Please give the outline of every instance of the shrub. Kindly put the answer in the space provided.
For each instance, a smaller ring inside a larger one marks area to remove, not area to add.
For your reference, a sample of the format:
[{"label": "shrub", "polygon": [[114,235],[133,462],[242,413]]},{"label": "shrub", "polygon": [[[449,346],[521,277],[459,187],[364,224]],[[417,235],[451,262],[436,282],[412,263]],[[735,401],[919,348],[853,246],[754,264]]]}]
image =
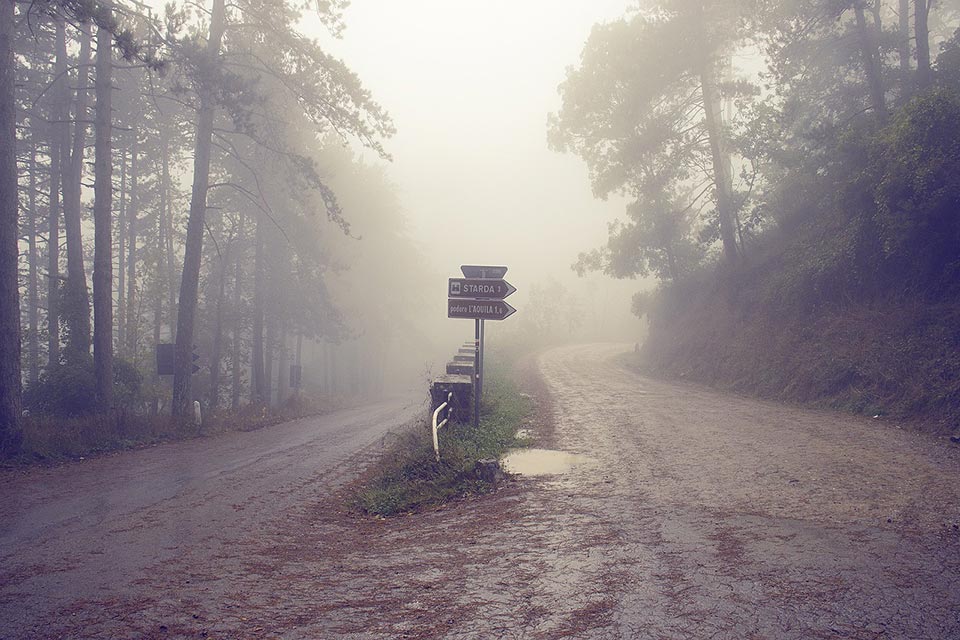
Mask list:
[{"label": "shrub", "polygon": [[[67,361],[46,371],[40,378],[38,382],[25,389],[23,401],[25,408],[37,413],[63,417],[75,417],[89,415],[97,411],[95,379],[93,359],[88,355],[70,357]],[[142,403],[141,391],[142,383],[142,375],[131,363],[118,359],[114,359],[114,403],[116,407],[128,410],[136,410]]]}]

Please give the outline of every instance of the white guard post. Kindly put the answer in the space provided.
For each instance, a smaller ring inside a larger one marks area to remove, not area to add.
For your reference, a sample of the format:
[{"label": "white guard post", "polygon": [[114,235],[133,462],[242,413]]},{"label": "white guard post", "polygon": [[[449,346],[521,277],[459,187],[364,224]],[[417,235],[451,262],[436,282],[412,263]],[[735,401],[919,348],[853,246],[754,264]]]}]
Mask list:
[{"label": "white guard post", "polygon": [[432,419],[432,429],[433,443],[436,461],[440,462],[439,446],[438,439],[438,430],[447,424],[449,420],[449,412],[442,422],[438,424],[439,415],[444,409],[448,409],[452,400],[453,393],[449,391],[447,401],[443,403],[434,411]]}]

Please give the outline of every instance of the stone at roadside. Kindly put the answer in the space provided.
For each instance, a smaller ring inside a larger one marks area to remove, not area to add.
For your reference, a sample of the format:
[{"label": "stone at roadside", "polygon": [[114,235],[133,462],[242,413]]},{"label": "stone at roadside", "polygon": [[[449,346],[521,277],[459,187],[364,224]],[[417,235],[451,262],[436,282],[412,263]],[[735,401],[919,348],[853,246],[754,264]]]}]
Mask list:
[{"label": "stone at roadside", "polygon": [[475,471],[478,477],[483,481],[492,484],[496,484],[504,480],[506,476],[502,469],[498,460],[494,459],[481,459],[476,462],[475,467]]}]

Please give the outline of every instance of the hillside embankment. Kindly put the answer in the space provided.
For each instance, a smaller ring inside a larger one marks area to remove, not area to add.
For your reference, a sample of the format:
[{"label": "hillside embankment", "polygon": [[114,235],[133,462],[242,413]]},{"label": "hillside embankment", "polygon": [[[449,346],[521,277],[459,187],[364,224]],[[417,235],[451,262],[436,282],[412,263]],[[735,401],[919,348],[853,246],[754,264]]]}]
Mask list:
[{"label": "hillside embankment", "polygon": [[641,366],[661,376],[680,378],[743,394],[816,406],[826,406],[870,415],[908,420],[923,428],[940,433],[955,432],[960,421],[960,303],[929,304],[922,300],[891,296],[884,299],[799,315],[743,309],[735,291],[704,288],[687,298],[681,308],[660,311],[652,318],[650,333],[641,354]]},{"label": "hillside embankment", "polygon": [[960,126],[960,93],[940,89],[913,100],[876,127],[848,131],[838,143],[830,163],[816,170],[801,167],[785,174],[765,202],[774,222],[742,239],[738,258],[699,268],[662,287],[656,296],[637,296],[635,310],[650,317],[650,334],[642,353],[643,366],[660,375],[680,377],[735,392],[908,420],[940,432],[955,431],[960,423]]}]

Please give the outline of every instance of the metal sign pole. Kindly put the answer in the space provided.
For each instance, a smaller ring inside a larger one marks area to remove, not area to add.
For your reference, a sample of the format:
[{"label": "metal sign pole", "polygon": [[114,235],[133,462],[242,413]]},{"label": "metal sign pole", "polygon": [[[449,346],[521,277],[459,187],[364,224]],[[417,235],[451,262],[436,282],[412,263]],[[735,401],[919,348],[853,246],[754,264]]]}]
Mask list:
[{"label": "metal sign pole", "polygon": [[480,351],[479,358],[479,367],[478,371],[479,375],[479,396],[482,401],[484,384],[484,370],[485,366],[484,357],[485,335],[485,319],[480,319],[480,332],[479,347]]},{"label": "metal sign pole", "polygon": [[479,426],[479,407],[480,403],[479,390],[480,346],[481,329],[481,319],[475,319],[475,349],[474,382],[474,418],[473,423],[475,428]]},{"label": "metal sign pole", "polygon": [[[485,320],[502,321],[514,314],[517,310],[503,299],[517,291],[515,287],[503,279],[508,269],[504,266],[460,265],[464,278],[449,278],[447,286],[447,317],[454,319],[475,319],[475,338],[473,346],[473,362],[471,379],[474,403],[473,421],[474,427],[479,427],[479,415],[483,392],[485,325]],[[455,375],[453,371],[467,369],[470,365],[457,363],[470,360],[469,349],[463,349],[447,367],[448,374]],[[464,346],[469,347],[469,341]]]}]

